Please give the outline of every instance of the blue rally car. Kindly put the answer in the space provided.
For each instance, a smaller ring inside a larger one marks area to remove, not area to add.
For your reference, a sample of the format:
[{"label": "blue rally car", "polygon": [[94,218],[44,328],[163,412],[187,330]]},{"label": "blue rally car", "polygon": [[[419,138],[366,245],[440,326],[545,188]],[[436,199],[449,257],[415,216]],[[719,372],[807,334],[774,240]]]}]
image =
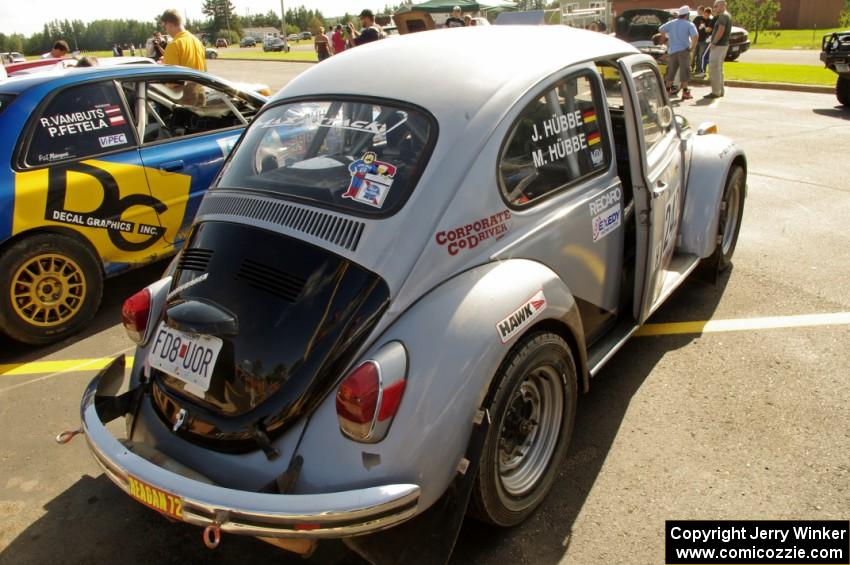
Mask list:
[{"label": "blue rally car", "polygon": [[185,68],[156,65],[137,65],[114,68],[71,69],[0,82],[0,313],[0,331],[23,343],[38,344],[53,342],[81,328],[94,316],[101,299],[104,278],[170,255],[181,246],[202,197],[241,133],[265,102],[265,98],[204,73]]}]

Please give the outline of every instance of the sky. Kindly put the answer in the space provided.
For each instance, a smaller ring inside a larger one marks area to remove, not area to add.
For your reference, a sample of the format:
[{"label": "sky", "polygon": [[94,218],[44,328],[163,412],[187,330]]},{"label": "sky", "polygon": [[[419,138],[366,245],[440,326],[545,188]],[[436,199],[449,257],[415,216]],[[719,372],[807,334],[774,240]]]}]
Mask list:
[{"label": "sky", "polygon": [[[132,0],[128,2],[105,2],[101,0],[29,0],[19,3],[12,0],[1,0],[0,5],[0,33],[8,34],[21,33],[27,36],[43,29],[44,23],[56,19],[77,19],[87,22],[97,19],[133,19],[145,21],[152,20],[168,8],[178,8],[190,19],[200,19],[204,17],[201,12],[202,0]],[[363,0],[362,3],[355,0],[284,0],[285,8],[289,9],[302,5],[309,9],[319,9],[325,17],[342,16],[345,12],[356,13],[365,8],[369,8],[377,12],[389,3],[382,0]],[[265,13],[271,10],[280,12],[280,0],[232,0],[238,15]]]}]

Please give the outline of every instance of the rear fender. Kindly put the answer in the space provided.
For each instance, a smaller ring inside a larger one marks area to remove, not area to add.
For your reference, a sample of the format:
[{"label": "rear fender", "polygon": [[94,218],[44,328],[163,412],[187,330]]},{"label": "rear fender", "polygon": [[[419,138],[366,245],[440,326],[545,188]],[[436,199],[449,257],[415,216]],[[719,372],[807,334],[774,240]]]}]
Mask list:
[{"label": "rear fender", "polygon": [[[542,264],[526,260],[508,260],[486,264],[465,272],[439,286],[408,309],[374,343],[362,360],[369,359],[380,348],[393,340],[403,343],[409,356],[406,388],[397,413],[386,437],[376,444],[360,444],[344,437],[339,429],[335,406],[335,394],[330,394],[313,415],[298,451],[305,461],[296,491],[305,493],[320,492],[332,485],[334,489],[347,489],[359,485],[373,485],[404,477],[421,486],[420,512],[435,502],[451,483],[466,452],[476,413],[486,396],[495,375],[514,344],[524,335],[540,326],[566,328],[579,351],[577,362],[585,356],[582,329],[576,305],[567,287],[556,274]],[[541,292],[545,298],[545,305],[504,340],[497,326]]]},{"label": "rear fender", "polygon": [[694,135],[682,220],[680,251],[694,254],[702,258],[711,256],[717,244],[717,234],[721,202],[725,185],[732,166],[739,163],[746,169],[746,159],[742,149],[730,139],[720,135]]}]

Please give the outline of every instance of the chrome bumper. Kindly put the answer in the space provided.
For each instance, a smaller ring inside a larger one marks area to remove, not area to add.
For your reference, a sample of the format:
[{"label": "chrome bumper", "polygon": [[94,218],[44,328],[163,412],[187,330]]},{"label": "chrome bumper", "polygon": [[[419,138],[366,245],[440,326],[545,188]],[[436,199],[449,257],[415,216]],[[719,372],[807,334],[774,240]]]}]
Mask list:
[{"label": "chrome bumper", "polygon": [[222,532],[261,537],[311,538],[341,538],[374,532],[391,527],[412,518],[416,513],[421,487],[411,484],[396,484],[325,494],[295,495],[268,494],[230,489],[193,480],[165,469],[130,451],[108,431],[97,412],[95,400],[99,390],[115,392],[123,379],[123,360],[117,360],[92,380],[85,393],[80,407],[83,429],[90,450],[108,478],[130,494],[129,476],[181,498],[183,502],[182,520],[195,525],[218,527]]}]

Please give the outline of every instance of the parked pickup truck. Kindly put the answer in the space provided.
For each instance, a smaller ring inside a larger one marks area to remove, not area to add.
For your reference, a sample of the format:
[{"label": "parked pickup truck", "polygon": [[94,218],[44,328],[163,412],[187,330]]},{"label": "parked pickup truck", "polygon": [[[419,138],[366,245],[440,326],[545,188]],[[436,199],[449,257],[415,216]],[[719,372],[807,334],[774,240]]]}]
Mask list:
[{"label": "parked pickup truck", "polygon": [[836,86],[836,94],[837,98],[842,105],[850,107],[850,30],[841,32],[837,32],[824,36],[822,43],[822,51],[819,58],[824,62],[825,66],[838,74]]}]

